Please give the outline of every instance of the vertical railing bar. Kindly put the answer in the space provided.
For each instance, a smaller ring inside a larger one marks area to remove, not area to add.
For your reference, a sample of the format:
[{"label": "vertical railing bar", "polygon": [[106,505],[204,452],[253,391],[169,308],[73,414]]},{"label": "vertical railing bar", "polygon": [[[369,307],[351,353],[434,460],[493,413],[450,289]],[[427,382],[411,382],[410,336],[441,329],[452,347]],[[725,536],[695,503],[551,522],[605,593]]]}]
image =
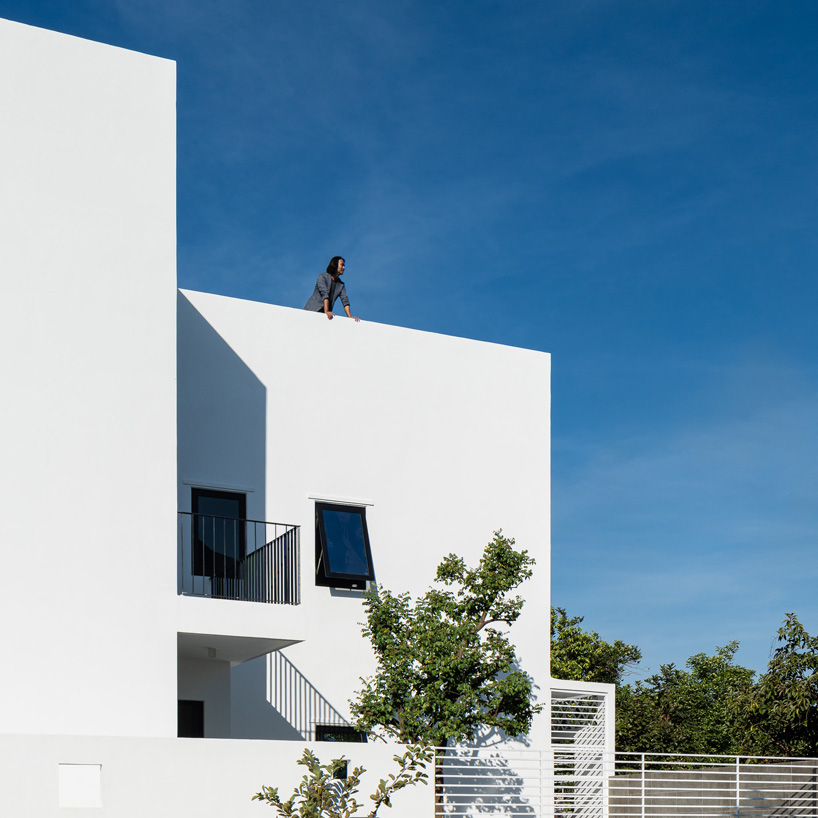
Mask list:
[{"label": "vertical railing bar", "polygon": [[206,534],[205,528],[206,522],[203,516],[199,516],[197,520],[197,535],[198,533],[198,526],[201,525],[201,536],[198,540],[201,552],[201,595],[206,596],[206,558],[204,542]]},{"label": "vertical railing bar", "polygon": [[[216,563],[215,554],[215,548],[211,548],[212,554],[210,577],[211,582],[210,591],[210,596],[213,597],[213,592],[215,580]],[[216,519],[211,517],[211,525],[212,543],[215,544],[216,524]]]},{"label": "vertical railing bar", "polygon": [[273,537],[269,549],[268,569],[266,579],[268,587],[268,592],[269,601],[273,603],[280,602],[278,595],[277,578],[279,570],[278,559],[278,526],[276,523],[273,528]]},{"label": "vertical railing bar", "polygon": [[[263,575],[258,572],[263,569],[264,558],[262,554],[262,558],[256,560],[256,575],[254,579],[255,592],[257,601],[264,601],[264,595],[262,587],[263,579]],[[255,524],[254,539],[256,551],[260,548],[264,548],[264,543],[260,547],[258,544],[259,533],[258,532],[259,524]],[[266,523],[261,524],[262,539],[266,539]],[[261,568],[257,565],[261,561]]]},{"label": "vertical railing bar", "polygon": [[736,818],[739,818],[740,814],[740,756],[736,756],[735,779],[735,814]]},{"label": "vertical railing bar", "polygon": [[192,588],[192,593],[198,596],[196,582],[195,565],[196,555],[195,555],[197,539],[196,540],[197,528],[197,522],[196,515],[192,513],[191,520],[191,566]]},{"label": "vertical railing bar", "polygon": [[192,514],[191,519],[191,561],[192,583],[192,592],[197,595],[197,589],[195,569],[195,563],[196,557],[195,553],[197,544],[197,518],[195,514]]},{"label": "vertical railing bar", "polygon": [[645,810],[645,755],[643,752],[641,755],[641,818],[645,818],[646,813]]},{"label": "vertical railing bar", "polygon": [[[199,547],[201,540],[199,536],[199,526],[204,524],[201,518],[196,515],[192,515],[191,548],[192,558],[195,562],[195,552]],[[202,566],[200,571],[202,582],[197,584],[196,580],[198,575],[195,573],[195,569],[192,565],[194,591],[197,595],[204,596],[204,556],[202,553],[200,566]],[[202,530],[202,538],[205,532]]]},{"label": "vertical railing bar", "polygon": [[180,512],[177,516],[177,542],[179,550],[180,570],[180,577],[178,578],[177,585],[180,594],[184,594],[184,580],[185,576],[184,565],[183,532],[183,517]]}]

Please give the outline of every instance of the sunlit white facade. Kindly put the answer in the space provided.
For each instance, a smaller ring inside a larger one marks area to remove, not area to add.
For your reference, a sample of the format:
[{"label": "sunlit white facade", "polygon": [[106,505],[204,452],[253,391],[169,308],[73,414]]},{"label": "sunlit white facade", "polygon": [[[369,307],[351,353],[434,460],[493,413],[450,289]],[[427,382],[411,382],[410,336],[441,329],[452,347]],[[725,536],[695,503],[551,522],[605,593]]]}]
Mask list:
[{"label": "sunlit white facade", "polygon": [[[544,709],[527,741],[535,748],[550,747],[549,610],[550,498],[550,358],[548,354],[339,318],[175,288],[175,67],[172,62],[0,20],[0,177],[3,365],[2,544],[5,668],[0,709],[0,789],[12,815],[45,816],[83,808],[111,816],[265,814],[248,797],[263,784],[292,784],[301,747],[349,721],[349,699],[374,663],[361,632],[361,591],[316,584],[315,504],[364,510],[375,580],[395,591],[423,592],[443,555],[454,551],[473,563],[498,527],[536,558],[535,577],[522,589],[528,603],[512,635]],[[344,746],[345,753],[382,776],[393,749],[371,744]],[[410,816],[432,809],[431,789],[401,793],[392,814]],[[179,701],[191,710],[203,738],[178,738]],[[257,580],[284,572],[275,589],[248,590]],[[327,759],[337,748],[315,742]],[[220,514],[233,500],[241,513]]]}]

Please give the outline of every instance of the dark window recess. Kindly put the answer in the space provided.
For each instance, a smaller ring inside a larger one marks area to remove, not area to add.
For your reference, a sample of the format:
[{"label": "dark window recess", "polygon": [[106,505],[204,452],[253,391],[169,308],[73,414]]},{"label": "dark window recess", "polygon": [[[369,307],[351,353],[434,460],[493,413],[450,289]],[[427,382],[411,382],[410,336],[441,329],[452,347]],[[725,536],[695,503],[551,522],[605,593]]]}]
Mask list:
[{"label": "dark window recess", "polygon": [[366,733],[355,729],[354,727],[346,725],[316,725],[315,730],[315,741],[338,742],[367,743],[367,738]]},{"label": "dark window recess", "polygon": [[365,589],[367,581],[375,580],[365,513],[365,509],[361,507],[317,502],[316,507],[316,585],[352,589]]},{"label": "dark window recess", "polygon": [[246,555],[246,495],[241,493],[192,488],[193,535],[193,575],[212,577],[222,580],[239,578],[239,565]]},{"label": "dark window recess", "polygon": [[204,738],[204,702],[193,700],[178,700],[178,737]]}]

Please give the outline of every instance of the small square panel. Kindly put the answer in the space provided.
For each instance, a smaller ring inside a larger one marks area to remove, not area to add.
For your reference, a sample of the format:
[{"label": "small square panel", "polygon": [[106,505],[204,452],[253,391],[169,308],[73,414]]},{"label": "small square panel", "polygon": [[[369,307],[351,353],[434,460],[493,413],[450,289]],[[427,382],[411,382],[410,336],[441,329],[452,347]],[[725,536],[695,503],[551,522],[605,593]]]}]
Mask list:
[{"label": "small square panel", "polygon": [[102,808],[101,764],[69,764],[59,763],[58,768],[58,780],[59,806],[71,808]]}]

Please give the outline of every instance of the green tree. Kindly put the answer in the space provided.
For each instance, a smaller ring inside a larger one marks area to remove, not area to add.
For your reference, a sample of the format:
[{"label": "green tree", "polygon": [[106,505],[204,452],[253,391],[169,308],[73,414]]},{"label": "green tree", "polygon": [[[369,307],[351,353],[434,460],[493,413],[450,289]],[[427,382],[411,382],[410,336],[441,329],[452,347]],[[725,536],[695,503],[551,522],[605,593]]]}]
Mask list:
[{"label": "green tree", "polygon": [[662,665],[658,673],[631,685],[622,683],[626,669],[640,658],[639,650],[618,640],[609,644],[592,631],[581,630],[582,617],[568,617],[563,608],[551,608],[551,667],[554,678],[616,683],[616,747],[622,751],[669,753],[815,756],[818,752],[818,637],[811,637],[794,613],[787,614],[765,673],[756,680],[755,672],[734,662],[739,643],[734,640],[711,655],[700,653],[688,658],[684,670],[672,664]]},{"label": "green tree", "polygon": [[815,756],[818,752],[818,637],[811,637],[794,613],[788,613],[778,633],[778,644],[771,657],[766,671],[746,695],[740,712],[753,752],[766,755]]},{"label": "green tree", "polygon": [[[347,771],[347,760],[343,756],[323,765],[309,749],[304,749],[302,756],[297,763],[308,769],[290,797],[284,801],[279,795],[277,787],[265,786],[251,798],[263,802],[275,808],[280,818],[349,818],[356,815],[364,805],[356,800],[361,777],[367,771],[361,767],[356,767],[347,775],[338,775],[341,770]],[[426,782],[425,764],[431,760],[431,750],[418,746],[410,746],[404,754],[393,756],[399,771],[381,780],[370,798],[373,804],[367,818],[375,818],[381,806],[391,807],[391,800],[394,793],[407,786]]]},{"label": "green tree", "polygon": [[685,671],[672,664],[662,665],[659,673],[633,685],[622,685],[617,689],[616,714],[616,750],[625,751],[703,754],[707,755],[747,753],[747,742],[742,726],[742,707],[752,687],[754,672],[736,664],[734,659],[740,643],[731,642],[711,656],[701,653],[688,658]]},{"label": "green tree", "polygon": [[499,728],[512,737],[527,733],[539,707],[532,702],[532,680],[518,667],[515,651],[504,630],[518,618],[524,601],[513,593],[532,573],[533,560],[526,551],[514,550],[514,540],[505,537],[498,531],[487,545],[476,569],[467,567],[463,559],[450,553],[437,568],[436,584],[414,602],[407,593],[395,595],[377,586],[365,595],[366,624],[363,632],[371,642],[377,661],[376,675],[362,680],[363,686],[351,704],[352,715],[359,729],[393,737],[400,741],[446,746],[448,742],[474,739],[482,728]]},{"label": "green tree", "polygon": [[606,642],[595,631],[585,631],[580,627],[585,618],[579,616],[569,618],[564,608],[551,607],[550,665],[552,678],[558,679],[619,684],[623,676],[630,668],[641,660],[641,652],[638,647],[616,640],[612,643]]}]

